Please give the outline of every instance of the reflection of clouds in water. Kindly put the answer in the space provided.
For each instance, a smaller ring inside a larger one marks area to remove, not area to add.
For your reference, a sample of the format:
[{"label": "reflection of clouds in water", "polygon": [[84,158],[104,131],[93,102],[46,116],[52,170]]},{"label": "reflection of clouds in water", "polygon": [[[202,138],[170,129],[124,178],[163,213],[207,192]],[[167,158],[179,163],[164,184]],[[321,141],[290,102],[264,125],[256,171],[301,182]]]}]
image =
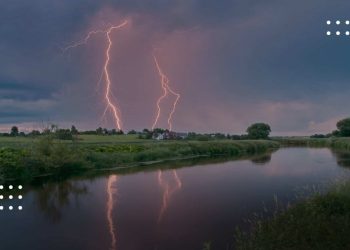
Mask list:
[{"label": "reflection of clouds in water", "polygon": [[306,163],[305,165],[301,162],[276,162],[266,166],[264,169],[263,173],[268,176],[273,176],[275,177],[280,176],[284,176],[297,177],[304,176],[315,171],[315,169],[311,168]]},{"label": "reflection of clouds in water", "polygon": [[[332,155],[330,150],[326,148],[314,149],[316,148],[307,148],[307,150],[300,150],[300,148],[289,148],[287,149],[282,149],[275,153],[273,157],[274,160],[265,166],[262,173],[265,175],[277,177],[278,176],[283,176],[298,177],[308,175],[318,175],[321,177],[325,172],[329,173],[333,171],[336,175],[336,171],[341,171],[334,162]],[[344,158],[342,163],[346,163],[347,159],[350,165],[350,154]],[[333,154],[337,160],[338,165],[342,165],[339,162],[339,155]],[[295,153],[290,153],[292,149]]]},{"label": "reflection of clouds in water", "polygon": [[80,184],[74,181],[64,181],[59,183],[47,183],[43,184],[41,188],[36,192],[37,203],[39,208],[44,214],[44,215],[48,217],[50,221],[54,223],[58,223],[62,218],[62,214],[61,212],[64,207],[68,207],[71,202],[70,196],[71,198],[72,194],[75,199],[76,203],[78,203],[78,196],[88,193],[88,189],[84,184]]},{"label": "reflection of clouds in water", "polygon": [[[172,196],[177,190],[181,189],[182,185],[181,179],[179,177],[176,171],[177,170],[172,170],[172,175],[175,182],[175,184],[163,177],[163,174],[161,170],[158,171],[158,172],[158,182],[161,187],[163,190],[162,204],[158,219],[159,224],[162,219],[164,215],[164,214],[167,209]],[[171,185],[174,184],[172,188]]]},{"label": "reflection of clouds in water", "polygon": [[113,195],[117,192],[117,188],[116,190],[115,185],[118,179],[116,175],[112,175],[108,177],[107,188],[107,218],[110,236],[111,236],[111,250],[115,250],[116,248],[116,237],[115,228],[112,216],[113,214],[114,200]]}]

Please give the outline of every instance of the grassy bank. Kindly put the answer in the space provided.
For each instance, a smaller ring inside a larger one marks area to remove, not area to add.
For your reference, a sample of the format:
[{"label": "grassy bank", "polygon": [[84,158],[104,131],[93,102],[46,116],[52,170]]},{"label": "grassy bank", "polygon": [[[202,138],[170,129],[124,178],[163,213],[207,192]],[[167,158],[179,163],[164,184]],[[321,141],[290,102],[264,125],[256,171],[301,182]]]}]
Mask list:
[{"label": "grassy bank", "polygon": [[122,136],[113,136],[109,137],[103,136],[81,137],[77,140],[73,142],[56,140],[48,136],[43,136],[35,139],[25,138],[21,140],[8,141],[5,143],[0,143],[0,177],[4,180],[13,180],[17,179],[26,180],[30,180],[38,176],[53,174],[57,175],[78,172],[82,172],[93,169],[111,169],[124,168],[130,166],[144,165],[145,168],[153,163],[158,163],[165,160],[177,160],[195,157],[240,156],[262,153],[278,148],[279,144],[272,141],[234,141],[230,140],[210,141],[197,142],[193,141],[164,141],[142,140],[130,137]]},{"label": "grassy bank", "polygon": [[350,150],[350,138],[340,138],[336,137],[328,138],[320,138],[298,137],[275,137],[277,138],[273,138],[273,140],[278,142],[283,146],[297,146],[318,147],[327,147],[335,149],[344,150]]},{"label": "grassy bank", "polygon": [[320,249],[335,250],[350,249],[350,181],[336,184],[327,194],[317,194],[305,201],[299,203],[284,211],[279,213],[271,219],[263,221],[257,220],[253,222],[253,230],[249,233],[236,232],[236,245],[237,249],[252,250],[258,250],[309,249]]}]

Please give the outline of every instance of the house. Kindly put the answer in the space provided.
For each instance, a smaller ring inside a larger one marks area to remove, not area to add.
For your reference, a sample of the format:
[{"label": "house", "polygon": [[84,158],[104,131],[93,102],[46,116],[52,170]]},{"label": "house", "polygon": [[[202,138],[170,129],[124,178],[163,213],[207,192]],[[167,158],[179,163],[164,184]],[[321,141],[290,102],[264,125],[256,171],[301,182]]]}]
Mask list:
[{"label": "house", "polygon": [[152,138],[152,139],[159,140],[171,140],[182,139],[186,139],[188,135],[187,133],[182,133],[172,132],[167,130],[161,133],[153,133]]},{"label": "house", "polygon": [[154,133],[152,137],[153,139],[158,140],[164,140],[164,133],[159,133],[161,134]]}]

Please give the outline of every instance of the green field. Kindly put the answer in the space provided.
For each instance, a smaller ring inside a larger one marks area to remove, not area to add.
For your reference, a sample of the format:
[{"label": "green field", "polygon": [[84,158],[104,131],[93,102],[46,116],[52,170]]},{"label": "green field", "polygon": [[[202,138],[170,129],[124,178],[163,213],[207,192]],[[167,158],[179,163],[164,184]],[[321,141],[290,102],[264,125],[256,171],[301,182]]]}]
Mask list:
[{"label": "green field", "polygon": [[[94,135],[79,135],[77,139],[77,142],[82,143],[87,143],[91,144],[98,143],[106,144],[113,143],[142,143],[146,140],[142,139],[138,139],[138,135],[112,135],[108,136]],[[9,146],[26,146],[30,144],[35,143],[41,137],[34,137],[36,138],[30,137],[10,137],[0,136],[0,147]],[[59,141],[62,143],[66,143],[70,144],[73,142],[69,140],[64,141],[64,140]]]},{"label": "green field", "polygon": [[275,142],[267,140],[246,140],[242,141],[224,140],[198,141],[176,140],[162,141],[139,139],[134,135],[118,135],[112,136],[82,135],[72,141],[64,140],[57,140],[50,136],[40,136],[36,138],[24,137],[0,137],[0,178],[7,180],[11,180],[20,179],[29,181],[39,176],[56,175],[56,176],[67,175],[79,172],[83,173],[90,170],[115,170],[135,166],[144,166],[144,168],[153,164],[158,164],[163,161],[174,161],[200,157],[214,158],[221,157],[237,157],[265,153],[277,149],[280,145]]}]

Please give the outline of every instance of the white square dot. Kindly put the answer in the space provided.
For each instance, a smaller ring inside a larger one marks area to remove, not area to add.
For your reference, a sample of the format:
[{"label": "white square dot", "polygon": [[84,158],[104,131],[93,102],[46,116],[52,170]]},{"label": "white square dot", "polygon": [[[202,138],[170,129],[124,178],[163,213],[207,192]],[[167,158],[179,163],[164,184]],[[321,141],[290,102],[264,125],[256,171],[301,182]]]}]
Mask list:
[{"label": "white square dot", "polygon": [[331,31],[327,31],[326,35],[327,33],[327,36],[329,36],[331,35]]},{"label": "white square dot", "polygon": [[18,210],[22,210],[24,208],[22,206],[18,206]]},{"label": "white square dot", "polygon": [[23,188],[22,185],[19,185],[18,188],[19,189],[21,190]]},{"label": "white square dot", "polygon": [[22,195],[18,195],[18,199],[22,199],[23,198]]},{"label": "white square dot", "polygon": [[340,36],[341,34],[340,30],[339,32],[338,30],[336,33],[337,36]]},{"label": "white square dot", "polygon": [[5,208],[2,206],[0,206],[0,210],[3,210]]},{"label": "white square dot", "polygon": [[347,19],[345,22],[346,25],[349,25],[350,23],[349,19],[348,21]]},{"label": "white square dot", "polygon": [[3,185],[0,185],[0,189],[3,189],[4,188]]},{"label": "white square dot", "polygon": [[9,185],[9,188],[10,190],[14,188],[13,187],[12,185]]},{"label": "white square dot", "polygon": [[12,210],[13,208],[13,206],[9,206],[9,210]]},{"label": "white square dot", "polygon": [[336,22],[337,25],[340,25],[341,23],[338,19]]},{"label": "white square dot", "polygon": [[327,22],[327,25],[330,25],[331,23],[331,21],[329,19]]},{"label": "white square dot", "polygon": [[3,195],[0,195],[0,199],[3,199],[4,198]]}]

